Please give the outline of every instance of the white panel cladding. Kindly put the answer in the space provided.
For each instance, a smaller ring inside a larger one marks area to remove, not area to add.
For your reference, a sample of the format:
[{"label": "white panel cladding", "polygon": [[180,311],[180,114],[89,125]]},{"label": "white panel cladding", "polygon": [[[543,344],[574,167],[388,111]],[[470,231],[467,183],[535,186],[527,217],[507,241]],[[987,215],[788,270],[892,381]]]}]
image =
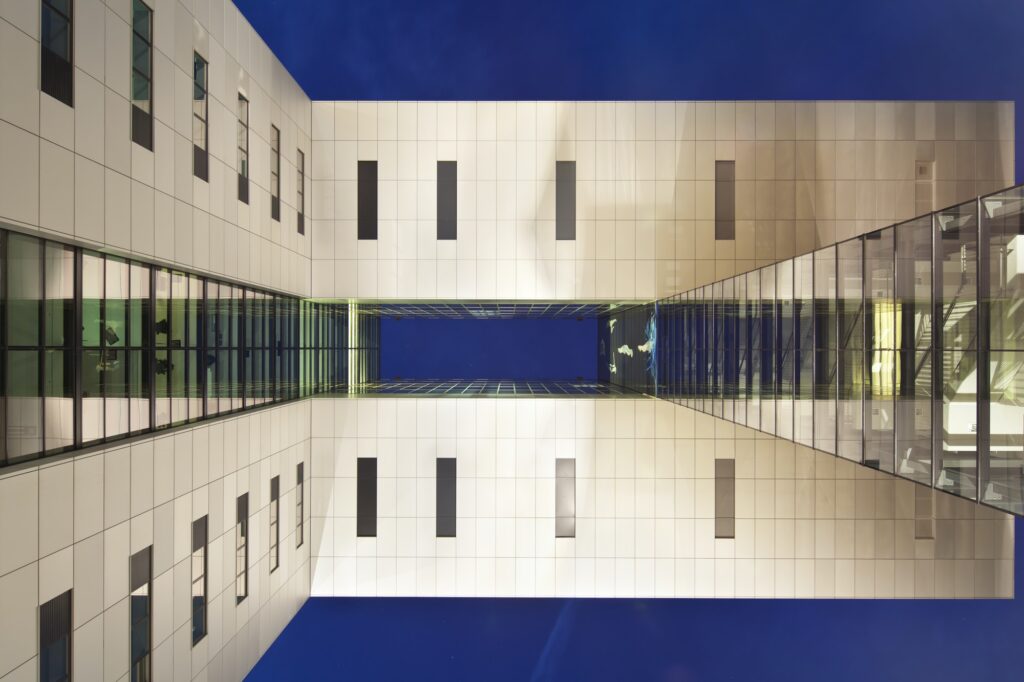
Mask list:
[{"label": "white panel cladding", "polygon": [[[1013,184],[1013,102],[760,101],[756,102],[333,102],[312,102],[314,232],[312,288],[313,296],[418,299],[650,299],[680,292],[915,216],[915,183],[915,161],[935,161],[934,209]],[[455,160],[458,165],[458,240],[436,240],[436,161]],[[356,239],[356,167],[359,160],[378,160],[378,240]],[[736,161],[736,234],[733,240],[714,240],[714,161]],[[576,240],[555,240],[555,161],[576,161]]]},{"label": "white panel cladding", "polygon": [[[100,249],[104,248],[300,295],[308,294],[310,237],[297,234],[295,205],[297,148],[311,155],[311,102],[231,2],[224,0],[196,4],[165,1],[154,3],[153,105],[154,111],[153,152],[131,142],[129,90],[130,73],[130,2],[75,1],[74,109],[39,92],[39,3],[9,1],[0,6],[0,222],[30,231],[42,230]],[[209,61],[210,183],[193,178],[191,88],[194,49]],[[241,90],[251,102],[249,206],[236,200],[236,102]],[[281,222],[270,219],[269,125],[281,129]]]},{"label": "white panel cladding", "polygon": [[[310,402],[294,402],[95,452],[45,462],[22,471],[0,472],[0,603],[4,604],[0,627],[0,680],[38,677],[37,605],[68,589],[74,589],[74,675],[82,679],[119,679],[129,673],[129,556],[153,545],[153,668],[157,679],[242,679],[309,596],[309,541],[295,548],[295,474],[298,462],[309,462]],[[209,514],[209,634],[193,648],[190,631],[190,533],[192,520]],[[236,497],[246,491],[250,495],[249,597],[235,604],[235,533]],[[278,474],[281,481],[281,567],[269,574],[269,480]]]},{"label": "white panel cladding", "polygon": [[[787,597],[1012,597],[1013,523],[1009,516],[937,492],[935,539],[914,539],[914,484],[660,400],[338,398],[314,401],[312,415],[312,595],[378,596]],[[435,457],[457,457],[457,537],[435,538]],[[356,537],[356,458],[378,457],[378,536]],[[714,462],[723,458],[736,459],[736,539],[715,539]],[[576,459],[576,538],[555,538],[555,458]]]}]

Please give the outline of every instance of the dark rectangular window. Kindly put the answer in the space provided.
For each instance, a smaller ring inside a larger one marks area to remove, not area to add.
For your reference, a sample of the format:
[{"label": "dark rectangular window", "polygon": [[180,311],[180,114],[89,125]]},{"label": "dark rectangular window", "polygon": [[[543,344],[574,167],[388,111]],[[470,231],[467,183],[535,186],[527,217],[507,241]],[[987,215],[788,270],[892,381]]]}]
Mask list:
[{"label": "dark rectangular window", "polygon": [[457,236],[457,161],[437,161],[437,192],[436,201],[437,223],[436,239],[441,240],[455,240]]},{"label": "dark rectangular window", "polygon": [[300,462],[296,468],[296,547],[301,547],[304,541],[304,463]]},{"label": "dark rectangular window", "polygon": [[238,122],[237,131],[237,161],[236,159],[238,182],[238,200],[244,203],[249,204],[249,101],[239,92],[237,107]]},{"label": "dark rectangular window", "polygon": [[377,522],[377,458],[357,458],[357,537],[375,537]]},{"label": "dark rectangular window", "polygon": [[278,127],[271,125],[271,137],[270,141],[271,145],[271,180],[270,184],[271,196],[271,216],[273,220],[280,221],[280,132]]},{"label": "dark rectangular window", "polygon": [[194,53],[193,121],[193,167],[194,175],[204,181],[208,181],[208,99],[207,90],[208,84],[207,63],[198,53]]},{"label": "dark rectangular window", "polygon": [[64,682],[72,679],[71,669],[72,653],[72,591],[69,590],[41,605],[39,615],[39,649],[40,653],[39,666],[41,682]]},{"label": "dark rectangular window", "polygon": [[556,240],[575,240],[576,234],[576,161],[556,161]]},{"label": "dark rectangular window", "polygon": [[193,647],[207,635],[207,563],[208,517],[204,516],[192,522],[191,586],[191,611],[192,641]]},{"label": "dark rectangular window", "polygon": [[716,160],[715,165],[715,240],[730,240],[735,239],[735,161],[728,161]]},{"label": "dark rectangular window", "polygon": [[73,0],[43,0],[42,4],[40,44],[41,48],[40,81],[41,91],[69,106],[73,106]]},{"label": "dark rectangular window", "polygon": [[270,572],[272,573],[278,568],[280,563],[279,528],[279,506],[280,480],[279,476],[275,476],[271,479],[270,486],[270,525],[269,529],[270,547]]},{"label": "dark rectangular window", "polygon": [[235,540],[236,548],[235,552],[236,568],[236,603],[242,602],[248,595],[248,563],[249,515],[248,492],[236,498],[236,527]]},{"label": "dark rectangular window", "polygon": [[131,89],[132,103],[132,116],[131,123],[132,141],[152,151],[153,145],[152,78],[152,10],[140,0],[132,0],[132,85]]},{"label": "dark rectangular window", "polygon": [[305,234],[304,222],[305,214],[305,193],[304,186],[305,182],[304,165],[304,154],[302,150],[297,150],[297,159],[296,163],[297,173],[297,197],[296,201],[297,217],[297,230],[300,235]]},{"label": "dark rectangular window", "polygon": [[556,499],[555,503],[556,513],[555,537],[571,538],[575,536],[575,459],[569,458],[557,458],[555,463],[556,469]]},{"label": "dark rectangular window", "polygon": [[130,636],[131,682],[150,682],[152,678],[151,671],[152,595],[151,583],[152,579],[151,561],[152,545],[130,557],[130,609],[131,629]]},{"label": "dark rectangular window", "polygon": [[715,538],[735,538],[735,460],[729,459],[715,459]]},{"label": "dark rectangular window", "polygon": [[376,240],[378,232],[377,219],[377,161],[358,161],[358,179],[357,202],[358,226],[357,225],[358,239],[365,240]]},{"label": "dark rectangular window", "polygon": [[457,516],[456,505],[456,458],[437,458],[436,463],[436,537],[455,537]]}]

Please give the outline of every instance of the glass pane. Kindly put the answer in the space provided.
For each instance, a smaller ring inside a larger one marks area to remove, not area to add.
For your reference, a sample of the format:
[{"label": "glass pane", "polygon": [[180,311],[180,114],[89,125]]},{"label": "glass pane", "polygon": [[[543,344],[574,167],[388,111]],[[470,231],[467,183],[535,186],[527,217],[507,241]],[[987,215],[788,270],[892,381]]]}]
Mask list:
[{"label": "glass pane", "polygon": [[152,42],[151,31],[151,11],[147,5],[139,0],[133,0],[133,11],[132,15],[133,25],[133,30],[140,35],[147,41]]},{"label": "glass pane", "polygon": [[133,33],[132,42],[132,67],[135,72],[147,80],[151,77],[150,65],[151,49],[149,43],[143,38],[137,34]]},{"label": "glass pane", "polygon": [[156,346],[169,346],[170,334],[170,309],[171,283],[169,271],[160,268],[155,270],[155,296],[156,310],[154,328]]},{"label": "glass pane", "polygon": [[104,334],[102,314],[102,303],[104,288],[104,271],[103,258],[97,254],[86,252],[82,256],[82,284],[83,288],[82,313],[82,343],[84,347],[95,348],[100,347]]},{"label": "glass pane", "polygon": [[103,342],[106,347],[124,347],[127,337],[127,316],[129,296],[129,268],[127,263],[119,259],[108,257],[106,261],[106,267],[105,314],[104,335]]},{"label": "glass pane", "polygon": [[977,493],[977,355],[974,350],[977,346],[977,202],[973,201],[936,213],[935,248],[938,254],[941,299],[939,304],[941,336],[941,371],[943,394],[941,448],[938,452],[936,487],[951,493],[975,499]]},{"label": "glass pane", "polygon": [[777,415],[776,432],[778,436],[789,440],[793,440],[793,382],[795,374],[794,362],[795,328],[793,301],[793,260],[787,260],[776,264],[777,347],[776,352],[777,383],[776,410]]},{"label": "glass pane", "polygon": [[105,351],[98,349],[83,350],[82,361],[82,432],[83,442],[88,442],[104,438],[104,425],[105,421],[104,412],[103,386],[105,374]]},{"label": "glass pane", "polygon": [[864,464],[889,472],[893,471],[894,436],[895,432],[894,401],[896,332],[894,266],[894,229],[888,228],[864,235],[866,293],[866,339],[869,362],[865,399],[864,448]]},{"label": "glass pane", "polygon": [[9,464],[42,451],[42,408],[40,378],[40,359],[38,351],[8,350],[7,355],[6,389],[7,449]]},{"label": "glass pane", "polygon": [[794,317],[796,325],[794,336],[796,347],[794,386],[794,407],[793,436],[795,441],[813,447],[814,332],[814,254],[807,254],[794,260]]},{"label": "glass pane", "polygon": [[171,306],[170,315],[171,319],[170,338],[170,346],[174,348],[181,348],[185,346],[187,304],[188,298],[188,278],[184,273],[173,271],[171,275]]},{"label": "glass pane", "polygon": [[837,345],[838,331],[837,306],[836,247],[828,247],[814,253],[814,340],[815,354],[814,377],[814,448],[835,454],[837,378]]},{"label": "glass pane", "polygon": [[838,373],[837,390],[837,455],[858,462],[862,460],[863,388],[864,380],[863,327],[863,285],[862,240],[855,239],[838,245],[837,250],[838,291],[837,310],[839,325],[837,368]]},{"label": "glass pane", "polygon": [[150,359],[151,355],[149,351],[139,350],[133,350],[128,353],[129,361],[129,423],[131,432],[138,432],[150,428],[150,377],[151,367]]},{"label": "glass pane", "polygon": [[[61,15],[50,7],[44,6],[42,12],[42,45],[51,52],[66,61],[70,61],[70,42],[71,36],[70,25],[66,17]],[[57,5],[62,3],[51,3]]]},{"label": "glass pane", "polygon": [[30,346],[35,347],[39,345],[40,302],[42,297],[42,253],[40,240],[34,238],[9,232],[8,240],[7,305],[7,341],[10,346]]},{"label": "glass pane", "polygon": [[52,347],[66,347],[72,345],[74,324],[74,249],[52,242],[46,242],[45,250],[46,258],[45,283],[45,323],[46,345]]},{"label": "glass pane", "polygon": [[150,305],[150,270],[148,266],[135,263],[130,265],[130,296],[128,320],[128,342],[131,347],[138,347],[147,344],[147,328],[151,314]]},{"label": "glass pane", "polygon": [[776,350],[777,346],[776,323],[777,314],[775,297],[776,273],[776,265],[764,267],[760,272],[761,310],[761,410],[760,420],[762,431],[771,434],[776,433],[776,412],[775,407],[776,385]]},{"label": "glass pane", "polygon": [[45,364],[44,383],[45,445],[47,451],[57,451],[72,447],[74,443],[74,380],[73,353],[68,350],[45,351]]}]

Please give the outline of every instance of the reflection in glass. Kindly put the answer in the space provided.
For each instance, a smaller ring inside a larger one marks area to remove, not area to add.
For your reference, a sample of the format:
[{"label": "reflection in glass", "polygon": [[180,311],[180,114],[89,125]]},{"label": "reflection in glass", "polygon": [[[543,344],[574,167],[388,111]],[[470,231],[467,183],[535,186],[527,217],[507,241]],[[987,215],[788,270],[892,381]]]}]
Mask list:
[{"label": "reflection in glass", "polygon": [[793,277],[794,263],[791,259],[776,264],[776,309],[777,313],[776,324],[777,333],[776,362],[776,384],[777,388],[776,401],[776,435],[789,440],[793,440],[793,402],[795,367],[795,324],[793,300]]},{"label": "reflection in glass", "polygon": [[838,335],[836,305],[837,286],[836,271],[836,247],[828,247],[814,253],[814,346],[815,350],[814,369],[814,447],[832,454],[836,453],[837,343]]},{"label": "reflection in glass", "polygon": [[862,461],[863,411],[862,397],[864,380],[863,371],[864,366],[863,279],[862,240],[858,238],[837,245],[837,278],[838,290],[837,309],[839,328],[837,367],[837,455],[858,462]]},{"label": "reflection in glass", "polygon": [[793,437],[796,442],[813,447],[813,436],[814,340],[814,258],[812,254],[807,254],[794,260],[794,338],[795,342],[794,379],[794,408]]},{"label": "reflection in glass", "polygon": [[864,464],[889,472],[893,471],[894,424],[895,347],[897,324],[895,315],[894,252],[893,227],[864,235],[865,319],[867,370],[865,374]]},{"label": "reflection in glass", "polygon": [[761,392],[760,427],[762,431],[771,434],[776,434],[776,413],[775,406],[776,384],[776,330],[775,285],[776,265],[770,265],[760,270],[760,280],[761,304],[760,308],[761,324],[761,341],[760,345],[761,367],[761,379],[760,384]]}]

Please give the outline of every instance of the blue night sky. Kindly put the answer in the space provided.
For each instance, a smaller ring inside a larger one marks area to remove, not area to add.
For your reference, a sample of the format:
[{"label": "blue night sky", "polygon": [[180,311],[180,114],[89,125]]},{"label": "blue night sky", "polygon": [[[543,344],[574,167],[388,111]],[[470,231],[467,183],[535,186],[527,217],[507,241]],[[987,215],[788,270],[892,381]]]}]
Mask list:
[{"label": "blue night sky", "polygon": [[[582,3],[551,0],[236,0],[238,6],[313,99],[1009,99],[1017,101],[1017,180],[1021,179],[1024,134],[1024,1],[889,0],[760,2],[633,0]],[[1024,615],[1022,600],[963,602],[541,600],[391,599],[387,600],[311,599],[255,669],[251,679],[802,679],[813,680],[916,679],[947,680],[1021,679],[1019,653]],[[1016,575],[1019,586],[1024,560],[1018,545]]]}]

